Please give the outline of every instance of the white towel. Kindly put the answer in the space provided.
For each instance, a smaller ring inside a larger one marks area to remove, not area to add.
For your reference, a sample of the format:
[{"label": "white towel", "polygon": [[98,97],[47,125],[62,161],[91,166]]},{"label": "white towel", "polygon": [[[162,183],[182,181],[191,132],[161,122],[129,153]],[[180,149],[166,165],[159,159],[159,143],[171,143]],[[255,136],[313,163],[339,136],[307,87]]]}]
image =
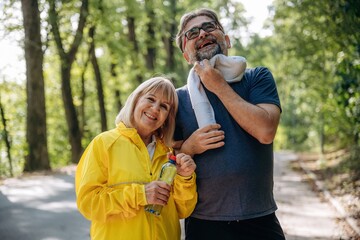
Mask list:
[{"label": "white towel", "polygon": [[[200,80],[198,75],[195,72],[193,67],[189,73],[187,81],[191,103],[195,113],[199,128],[201,128],[207,125],[216,123],[213,109],[208,99]],[[246,58],[239,56],[227,56],[220,54],[213,56],[209,61],[211,66],[219,70],[222,74],[225,80],[230,83],[235,82],[241,81],[245,71],[246,67]]]}]

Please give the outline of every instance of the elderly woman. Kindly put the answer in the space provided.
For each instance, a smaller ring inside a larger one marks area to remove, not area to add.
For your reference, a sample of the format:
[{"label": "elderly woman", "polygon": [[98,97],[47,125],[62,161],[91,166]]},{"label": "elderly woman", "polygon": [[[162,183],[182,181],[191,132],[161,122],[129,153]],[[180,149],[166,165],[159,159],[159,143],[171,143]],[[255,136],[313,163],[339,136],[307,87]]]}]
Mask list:
[{"label": "elderly woman", "polygon": [[[179,219],[188,217],[194,209],[197,199],[195,175],[194,171],[196,166],[192,158],[188,155],[181,153],[176,156],[177,173],[172,186],[157,180],[161,167],[168,159],[173,134],[175,126],[175,117],[178,105],[178,99],[172,82],[162,77],[155,77],[140,84],[128,98],[124,106],[116,118],[116,128],[100,134],[94,138],[85,151],[78,165],[76,175],[76,191],[78,207],[83,216],[91,221],[90,239],[97,240],[127,239],[131,240],[158,239],[181,239]],[[160,216],[149,213],[144,209],[147,204],[155,204],[164,206]]]}]

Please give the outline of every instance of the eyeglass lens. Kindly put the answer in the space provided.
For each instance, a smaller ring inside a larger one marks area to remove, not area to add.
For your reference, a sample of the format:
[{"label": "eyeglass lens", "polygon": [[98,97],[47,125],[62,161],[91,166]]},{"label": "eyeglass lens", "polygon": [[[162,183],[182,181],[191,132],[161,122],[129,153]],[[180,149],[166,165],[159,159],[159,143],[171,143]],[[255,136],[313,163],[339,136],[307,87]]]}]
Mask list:
[{"label": "eyeglass lens", "polygon": [[215,22],[205,22],[199,27],[195,27],[189,30],[185,33],[185,36],[190,40],[195,38],[199,36],[200,32],[201,29],[208,33],[214,31],[217,27]]}]

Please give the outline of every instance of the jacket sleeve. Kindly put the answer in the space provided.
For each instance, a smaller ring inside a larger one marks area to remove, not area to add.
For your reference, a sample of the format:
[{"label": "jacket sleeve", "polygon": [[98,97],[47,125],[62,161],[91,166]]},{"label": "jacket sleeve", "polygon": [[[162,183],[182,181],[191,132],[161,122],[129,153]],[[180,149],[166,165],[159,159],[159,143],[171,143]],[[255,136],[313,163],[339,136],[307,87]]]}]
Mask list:
[{"label": "jacket sleeve", "polygon": [[130,218],[135,216],[146,203],[145,186],[142,184],[132,183],[109,187],[108,184],[108,156],[106,148],[100,138],[95,138],[89,145],[82,156],[77,167],[75,183],[76,187],[77,203],[78,208],[85,218],[94,221],[106,222],[109,218],[113,217]]},{"label": "jacket sleeve", "polygon": [[187,178],[189,177],[183,177],[177,174],[174,181],[173,190],[174,191],[173,196],[178,213],[180,219],[190,216],[194,209],[197,201],[196,180],[196,176],[194,172],[190,179]]}]

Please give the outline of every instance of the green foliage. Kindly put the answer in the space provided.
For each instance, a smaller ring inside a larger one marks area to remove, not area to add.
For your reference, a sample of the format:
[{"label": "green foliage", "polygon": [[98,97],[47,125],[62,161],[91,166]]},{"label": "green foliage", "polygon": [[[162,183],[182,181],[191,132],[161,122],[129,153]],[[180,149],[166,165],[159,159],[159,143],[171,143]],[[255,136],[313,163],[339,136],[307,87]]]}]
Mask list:
[{"label": "green foliage", "polygon": [[[279,0],[274,2],[275,15],[273,19],[275,33],[270,39],[278,48],[272,55],[277,65],[273,72],[278,82],[279,90],[283,105],[282,124],[289,139],[289,147],[294,144],[298,148],[311,147],[325,151],[344,147],[348,145],[358,145],[359,120],[358,116],[359,102],[358,98],[359,74],[357,70],[359,38],[359,11],[353,9],[359,9],[359,3],[355,1],[291,1]],[[346,61],[338,57],[346,55]]]},{"label": "green foliage", "polygon": [[359,52],[355,52],[354,57],[345,56],[340,58],[340,62],[338,66],[337,72],[341,79],[334,87],[334,91],[336,96],[337,103],[342,110],[343,108],[343,116],[347,121],[349,128],[344,130],[348,136],[354,136],[350,139],[359,145],[360,133],[360,63]]},{"label": "green foliage", "polygon": [[[4,113],[6,121],[7,129],[11,145],[11,151],[12,163],[14,174],[18,174],[22,171],[24,162],[24,157],[26,154],[25,130],[26,120],[26,103],[25,86],[21,83],[2,81],[4,82],[0,82],[0,100],[4,109]],[[9,173],[9,162],[8,158],[4,138],[4,126],[0,120],[0,176],[5,175],[6,177]]]},{"label": "green foliage", "polygon": [[[94,72],[89,60],[89,48],[91,40],[87,34],[91,26],[96,29],[94,38],[97,58],[100,68],[103,82],[107,119],[109,128],[114,128],[114,120],[119,110],[118,101],[124,103],[129,94],[141,81],[154,76],[165,74],[173,80],[176,87],[180,87],[186,83],[189,67],[173,40],[170,44],[173,48],[173,66],[168,65],[170,52],[166,40],[174,38],[181,15],[185,12],[200,7],[210,7],[219,12],[220,19],[231,39],[232,44],[231,55],[241,55],[248,59],[248,67],[265,66],[271,70],[277,83],[282,106],[282,115],[275,144],[276,149],[315,150],[323,151],[359,145],[360,119],[360,59],[359,54],[360,24],[359,1],[353,0],[318,1],[304,0],[275,0],[272,10],[273,16],[267,23],[274,28],[272,36],[264,37],[253,34],[245,46],[242,40],[243,32],[248,32],[249,20],[243,17],[244,8],[238,1],[230,0],[195,1],[155,0],[151,1],[135,0],[90,0],[89,16],[83,39],[71,71],[71,82],[73,101],[78,113],[79,119],[83,124],[83,136],[82,143],[84,147],[101,131],[99,110]],[[53,39],[48,35],[49,27],[47,16],[48,1],[39,1],[42,12],[42,31],[45,51],[44,68],[48,132],[48,147],[52,167],[67,165],[70,161],[70,147],[61,93],[59,60]],[[26,149],[25,134],[26,105],[25,82],[8,82],[1,82],[1,99],[5,104],[12,144],[12,152],[17,171],[21,170]],[[64,48],[67,52],[77,26],[73,25],[78,17],[79,0],[57,1],[60,20],[60,34],[65,40]],[[1,29],[11,32],[21,30],[21,23],[15,10],[19,11],[19,2],[7,0],[3,2],[7,14],[0,15],[3,25]],[[0,138],[0,175],[5,174],[8,167],[3,142]],[[153,48],[155,64],[153,70],[147,66],[147,55]],[[134,36],[129,36],[130,23],[134,24]],[[152,35],[149,31],[149,25],[154,30]],[[84,118],[79,114],[84,108]],[[85,99],[82,91],[83,86],[85,91]],[[119,99],[115,96],[120,93]]]}]

